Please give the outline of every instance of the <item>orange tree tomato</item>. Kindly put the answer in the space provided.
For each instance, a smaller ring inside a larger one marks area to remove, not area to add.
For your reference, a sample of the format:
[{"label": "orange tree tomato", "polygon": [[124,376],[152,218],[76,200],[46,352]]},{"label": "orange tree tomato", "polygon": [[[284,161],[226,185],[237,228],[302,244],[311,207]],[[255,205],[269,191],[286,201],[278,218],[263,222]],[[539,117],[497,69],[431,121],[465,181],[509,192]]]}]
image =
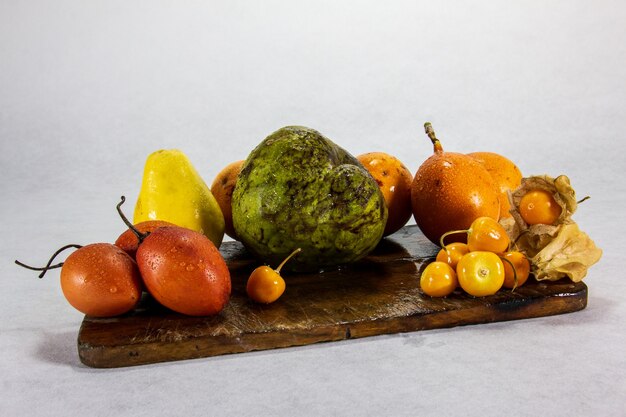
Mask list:
[{"label": "orange tree tomato", "polygon": [[503,286],[512,289],[522,286],[528,279],[530,271],[530,263],[526,256],[522,253],[517,251],[510,251],[512,252],[507,252],[502,255],[504,259],[503,265],[504,265],[505,276]]},{"label": "orange tree tomato", "polygon": [[483,296],[495,294],[502,286],[504,281],[504,268],[502,260],[494,252],[480,251],[475,251],[464,255],[459,261],[457,267],[457,277],[460,285],[464,291],[473,296]]},{"label": "orange tree tomato", "polygon": [[388,217],[383,236],[387,236],[395,232],[404,226],[410,218],[412,214],[411,199],[411,187],[413,176],[406,166],[395,156],[382,152],[371,152],[357,156],[357,158],[368,171],[376,181],[382,193],[388,209]]},{"label": "orange tree tomato", "polygon": [[448,263],[439,261],[434,261],[426,266],[420,277],[420,285],[424,293],[433,297],[441,297],[446,296],[453,292],[458,284],[456,274],[453,268]]},{"label": "orange tree tomato", "polygon": [[123,314],[133,309],[138,303],[141,295],[142,285],[140,274],[135,261],[123,250],[109,243],[95,243],[82,247],[68,256],[61,270],[61,287],[64,295],[69,303],[75,308],[85,314],[97,317],[108,317]]},{"label": "orange tree tomato", "polygon": [[461,257],[469,252],[469,249],[467,244],[460,242],[455,242],[447,245],[439,251],[436,257],[436,261],[447,262],[454,270],[456,267],[458,262]]},{"label": "orange tree tomato", "polygon": [[551,193],[544,190],[532,190],[524,195],[520,201],[519,208],[520,215],[526,223],[530,225],[541,224],[552,224],[558,219],[562,212],[562,208],[556,201]]}]

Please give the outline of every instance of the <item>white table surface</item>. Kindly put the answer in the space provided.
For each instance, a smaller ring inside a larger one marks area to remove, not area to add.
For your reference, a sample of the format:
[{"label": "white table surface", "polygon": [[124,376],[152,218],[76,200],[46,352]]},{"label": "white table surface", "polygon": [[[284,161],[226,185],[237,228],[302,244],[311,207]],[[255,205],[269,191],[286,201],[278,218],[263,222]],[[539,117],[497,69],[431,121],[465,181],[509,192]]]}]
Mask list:
[{"label": "white table surface", "polygon": [[[2,238],[0,242],[0,416],[310,415],[626,416],[626,308],[625,239],[626,7],[622,1],[453,1],[449,2],[251,1],[0,1],[0,137]],[[277,350],[109,370],[92,369],[80,364],[75,343],[82,316],[64,301],[55,270],[42,280],[13,264],[14,259],[43,264],[54,250],[65,244],[113,241],[123,229],[114,207],[122,193],[133,207],[147,154],[162,147],[183,149],[209,184],[225,164],[244,157],[265,136],[284,125],[297,124],[314,127],[354,154],[377,150],[397,155],[414,172],[432,150],[421,127],[431,120],[446,149],[462,152],[485,150],[499,152],[514,160],[525,174],[568,174],[579,195],[590,195],[574,218],[604,251],[603,259],[588,272],[588,308],[576,313],[543,318],[376,337]]]}]

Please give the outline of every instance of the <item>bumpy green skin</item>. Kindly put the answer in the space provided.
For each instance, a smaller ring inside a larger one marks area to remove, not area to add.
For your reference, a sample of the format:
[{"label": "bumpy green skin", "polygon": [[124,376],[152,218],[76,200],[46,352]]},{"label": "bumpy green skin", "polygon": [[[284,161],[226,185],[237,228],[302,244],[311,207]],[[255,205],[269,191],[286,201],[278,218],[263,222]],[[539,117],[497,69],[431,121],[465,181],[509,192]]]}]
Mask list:
[{"label": "bumpy green skin", "polygon": [[303,250],[285,265],[284,270],[313,271],[358,260],[371,251],[381,239],[387,218],[387,209],[380,189],[367,170],[354,157],[315,130],[297,126],[288,126],[275,132],[269,136],[251,152],[243,166],[232,197],[233,224],[240,241],[258,258],[274,268],[297,247]]}]

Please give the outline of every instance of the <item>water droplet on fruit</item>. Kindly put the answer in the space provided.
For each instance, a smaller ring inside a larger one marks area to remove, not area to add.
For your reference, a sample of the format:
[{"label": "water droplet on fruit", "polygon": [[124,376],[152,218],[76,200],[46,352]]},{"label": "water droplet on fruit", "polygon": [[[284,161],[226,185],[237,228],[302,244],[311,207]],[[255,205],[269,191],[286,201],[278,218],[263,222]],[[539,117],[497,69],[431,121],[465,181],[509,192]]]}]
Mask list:
[{"label": "water droplet on fruit", "polygon": [[186,262],[181,262],[178,264],[182,267],[186,266]]},{"label": "water droplet on fruit", "polygon": [[186,268],[187,271],[192,271],[196,268],[192,265],[188,265]]},{"label": "water droplet on fruit", "polygon": [[116,293],[118,290],[119,289],[115,286],[111,286],[113,287],[110,287],[109,291],[112,293]]}]

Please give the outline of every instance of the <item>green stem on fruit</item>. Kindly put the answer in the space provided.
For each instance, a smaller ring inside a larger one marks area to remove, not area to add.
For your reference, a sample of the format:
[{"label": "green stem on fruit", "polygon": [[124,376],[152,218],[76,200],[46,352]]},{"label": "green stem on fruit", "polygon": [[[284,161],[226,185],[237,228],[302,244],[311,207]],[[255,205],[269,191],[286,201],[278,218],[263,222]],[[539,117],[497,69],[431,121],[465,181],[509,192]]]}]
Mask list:
[{"label": "green stem on fruit", "polygon": [[513,243],[513,244],[517,249],[517,244],[520,239],[527,233],[529,233],[529,229],[524,229],[526,230],[521,231],[519,235],[518,235]]},{"label": "green stem on fruit", "polygon": [[135,234],[139,241],[139,244],[141,244],[145,238],[149,235],[149,231],[148,233],[142,233],[134,227],[134,226],[127,218],[124,214],[121,209],[122,204],[126,201],[125,196],[121,196],[121,201],[117,205],[117,210],[122,220],[129,229]]},{"label": "green stem on fruit", "polygon": [[440,238],[440,244],[443,249],[445,249],[444,239],[448,236],[454,234],[465,233],[465,234],[469,233],[469,230],[465,229],[466,230],[457,230],[449,231],[443,234]]},{"label": "green stem on fruit", "polygon": [[579,204],[591,198],[589,197],[591,196],[585,196],[585,197],[578,201],[577,200],[577,204]]},{"label": "green stem on fruit", "polygon": [[54,259],[63,251],[69,248],[75,248],[79,249],[82,248],[82,245],[74,244],[69,244],[64,246],[56,251],[49,260],[45,267],[36,267],[30,266],[19,261],[15,260],[16,264],[23,267],[27,269],[38,271],[42,271],[38,278],[42,278],[48,270],[58,268],[63,266],[64,262],[59,263],[54,265],[51,265]]},{"label": "green stem on fruit", "polygon": [[514,292],[517,287],[518,281],[516,270],[512,262],[504,257],[500,256],[498,257],[503,261],[507,262],[511,267],[513,271],[514,277],[514,284],[512,290],[511,288],[511,292]]},{"label": "green stem on fruit", "polygon": [[288,260],[301,251],[301,248],[297,248],[286,258],[282,261],[282,263],[277,267],[275,271],[276,273],[280,273],[280,271],[284,265],[285,265]]},{"label": "green stem on fruit", "polygon": [[430,139],[434,146],[434,152],[442,152],[443,150],[442,146],[439,140],[436,136],[433,128],[431,123],[427,121],[424,125],[425,131],[427,135]]}]

